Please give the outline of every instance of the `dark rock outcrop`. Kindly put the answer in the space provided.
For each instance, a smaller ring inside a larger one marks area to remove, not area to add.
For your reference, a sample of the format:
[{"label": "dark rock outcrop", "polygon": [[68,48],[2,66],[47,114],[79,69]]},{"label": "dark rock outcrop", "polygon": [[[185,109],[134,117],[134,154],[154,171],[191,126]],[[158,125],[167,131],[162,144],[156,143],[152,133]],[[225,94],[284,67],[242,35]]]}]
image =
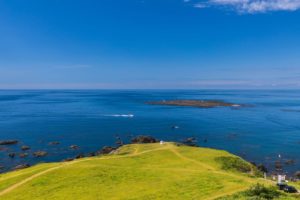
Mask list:
[{"label": "dark rock outcrop", "polygon": [[16,154],[14,153],[10,153],[7,155],[11,158],[14,158]]},{"label": "dark rock outcrop", "polygon": [[237,108],[242,106],[242,105],[231,103],[226,102],[219,100],[165,100],[161,101],[158,101],[148,102],[148,104],[153,105],[158,105],[177,106],[185,106],[192,107],[205,108],[224,107],[232,107]]},{"label": "dark rock outcrop", "polygon": [[295,161],[292,159],[287,160],[285,161],[285,165],[291,165],[295,164]]},{"label": "dark rock outcrop", "polygon": [[28,153],[20,153],[19,156],[20,158],[24,158],[28,156]]},{"label": "dark rock outcrop", "polygon": [[116,145],[121,146],[124,144],[122,140],[118,139],[115,143]]},{"label": "dark rock outcrop", "polygon": [[97,153],[102,154],[108,154],[114,151],[115,149],[116,151],[116,148],[108,146],[105,146]]},{"label": "dark rock outcrop", "polygon": [[77,159],[84,158],[85,157],[84,154],[79,154],[74,158]]},{"label": "dark rock outcrop", "polygon": [[159,141],[154,138],[150,136],[138,136],[134,138],[131,140],[131,143],[135,144],[142,143],[155,143]]},{"label": "dark rock outcrop", "polygon": [[78,150],[79,148],[79,146],[77,145],[71,145],[69,148],[73,150]]},{"label": "dark rock outcrop", "polygon": [[64,159],[63,162],[69,162],[75,160],[72,158],[66,158],[68,159]]},{"label": "dark rock outcrop", "polygon": [[21,145],[21,150],[26,151],[26,150],[30,150],[30,147],[25,145],[23,145],[22,147]]},{"label": "dark rock outcrop", "polygon": [[0,151],[7,151],[9,149],[5,147],[0,147]]},{"label": "dark rock outcrop", "polygon": [[30,165],[28,164],[20,164],[22,165],[18,165],[12,169],[17,170],[24,169],[30,167]]},{"label": "dark rock outcrop", "polygon": [[197,139],[194,137],[190,137],[185,139],[181,142],[184,144],[190,146],[197,146]]},{"label": "dark rock outcrop", "polygon": [[48,153],[45,151],[37,151],[33,153],[33,156],[36,157],[43,157],[47,155]]},{"label": "dark rock outcrop", "polygon": [[51,141],[53,142],[50,142],[47,144],[52,146],[55,145],[59,145],[61,143],[57,141]]},{"label": "dark rock outcrop", "polygon": [[18,141],[16,140],[3,140],[5,141],[0,141],[0,145],[13,145],[18,143]]},{"label": "dark rock outcrop", "polygon": [[88,157],[92,157],[96,156],[96,153],[95,152],[91,152],[87,154]]}]

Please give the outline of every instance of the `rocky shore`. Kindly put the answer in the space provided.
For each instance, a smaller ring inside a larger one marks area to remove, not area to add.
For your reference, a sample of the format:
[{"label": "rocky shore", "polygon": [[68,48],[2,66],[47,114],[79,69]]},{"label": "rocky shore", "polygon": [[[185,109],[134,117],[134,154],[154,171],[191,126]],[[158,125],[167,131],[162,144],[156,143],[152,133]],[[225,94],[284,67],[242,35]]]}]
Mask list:
[{"label": "rocky shore", "polygon": [[[31,147],[26,145],[22,145],[18,146],[21,142],[17,140],[6,140],[4,141],[0,141],[1,146],[0,150],[2,153],[6,152],[8,158],[13,159],[21,159],[21,163],[19,163],[11,168],[6,167],[4,164],[0,163],[0,173],[9,171],[13,170],[17,170],[29,167],[32,165],[26,162],[33,158],[40,158],[44,157],[51,156],[51,151],[50,156],[48,151],[39,150],[35,151],[31,151]],[[71,157],[67,156],[61,161],[70,161],[86,157],[90,157],[108,154],[114,153],[122,145],[126,144],[118,135],[114,138],[116,139],[115,146],[105,146],[96,151],[84,153],[80,152],[80,146],[74,144],[69,146],[63,147],[60,149],[67,149],[70,153],[70,151],[76,153]],[[270,171],[266,166],[262,164],[258,164],[251,162],[258,170],[264,173],[268,173],[272,174],[282,172],[284,171],[284,166],[291,165],[295,164],[295,160],[289,159],[282,159],[280,160],[274,160],[274,171]],[[128,142],[131,144],[154,143],[160,142],[161,141],[151,136],[145,135],[140,135],[136,136],[131,136],[131,138]],[[179,141],[178,145],[199,146],[199,140],[194,137],[188,137]],[[291,180],[294,179],[300,179],[300,173],[298,170],[295,174],[290,176]],[[60,141],[54,141],[48,142],[48,146],[53,146],[60,145]],[[8,147],[13,146],[17,147],[14,152]],[[207,143],[209,141],[205,138],[201,140],[203,143]],[[18,152],[16,149],[20,149]]]},{"label": "rocky shore", "polygon": [[[12,167],[8,167],[3,163],[1,162],[4,157],[1,157],[0,162],[0,173],[9,171],[14,170],[24,169],[25,168],[30,167],[32,159],[42,159],[40,158],[51,156],[51,150],[50,152],[42,150],[31,151],[31,147],[22,143],[22,141],[14,140],[0,140],[0,152],[5,155],[12,161],[18,161],[17,164]],[[69,146],[59,148],[62,154],[65,152],[73,152],[74,156],[70,157],[66,156],[62,161],[70,161],[86,157],[91,157],[101,155],[109,154],[113,152],[117,149],[124,144],[120,137],[116,137],[115,146],[105,146],[96,151],[85,153],[80,152],[80,146],[74,144]],[[150,136],[146,136],[140,135],[141,136],[132,137],[129,143],[133,144],[136,143],[154,143],[159,141]],[[54,141],[46,143],[50,146],[55,146],[60,145],[60,141]],[[37,164],[39,161],[43,162],[43,160],[37,160]]]}]

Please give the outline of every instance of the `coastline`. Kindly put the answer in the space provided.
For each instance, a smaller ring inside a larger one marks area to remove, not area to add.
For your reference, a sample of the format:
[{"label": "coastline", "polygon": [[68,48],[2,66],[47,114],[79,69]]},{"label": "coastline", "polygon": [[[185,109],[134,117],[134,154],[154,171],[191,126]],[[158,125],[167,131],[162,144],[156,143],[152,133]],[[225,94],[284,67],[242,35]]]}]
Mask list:
[{"label": "coastline", "polygon": [[[32,199],[38,199],[46,193],[49,196],[57,195],[58,200],[64,197],[73,198],[87,198],[94,199],[98,195],[106,199],[114,198],[123,199],[128,199],[128,185],[130,188],[130,194],[140,198],[148,196],[158,195],[164,199],[174,198],[175,199],[190,199],[189,194],[200,199],[209,199],[226,198],[231,195],[245,195],[241,192],[250,188],[256,184],[263,184],[262,187],[268,187],[276,183],[262,178],[262,174],[250,163],[225,151],[217,150],[209,148],[193,147],[177,143],[167,142],[159,142],[155,141],[155,143],[142,143],[125,145],[108,153],[108,154],[86,158],[80,158],[67,162],[39,164],[29,168],[12,172],[5,173],[0,175],[0,197],[7,199],[18,199],[22,196],[23,200]],[[177,191],[183,192],[173,192],[174,183]],[[140,185],[143,185],[143,193],[141,193]],[[203,181],[209,186],[204,188]],[[52,187],[59,185],[57,189],[53,190]],[[47,185],[38,183],[47,181]],[[222,185],[221,189],[213,185]],[[126,191],[124,197],[122,191]],[[21,192],[26,189],[26,193]],[[284,193],[279,194],[284,197]],[[111,190],[117,191],[112,193]]]}]

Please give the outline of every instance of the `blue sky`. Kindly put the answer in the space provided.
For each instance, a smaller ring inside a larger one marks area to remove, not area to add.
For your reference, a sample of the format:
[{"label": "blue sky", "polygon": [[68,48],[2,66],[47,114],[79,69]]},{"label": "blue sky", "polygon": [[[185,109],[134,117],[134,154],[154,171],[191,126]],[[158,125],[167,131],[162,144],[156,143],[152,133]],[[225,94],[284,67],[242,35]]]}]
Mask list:
[{"label": "blue sky", "polygon": [[46,1],[34,0],[1,0],[0,5],[0,88],[7,89],[66,89],[128,89],[156,88],[160,89],[171,88],[175,89],[232,88],[285,88],[300,89],[300,0],[201,0],[93,0],[51,0]]}]

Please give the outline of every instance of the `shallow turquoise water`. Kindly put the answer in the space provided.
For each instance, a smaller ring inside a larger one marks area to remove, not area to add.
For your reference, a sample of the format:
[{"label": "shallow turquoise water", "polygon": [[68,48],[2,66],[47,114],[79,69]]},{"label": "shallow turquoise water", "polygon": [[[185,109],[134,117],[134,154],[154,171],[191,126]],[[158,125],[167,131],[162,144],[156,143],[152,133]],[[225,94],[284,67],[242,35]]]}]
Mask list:
[{"label": "shallow turquoise water", "polygon": [[[294,90],[283,91],[227,90],[122,90],[103,90],[79,91],[72,90],[16,91],[2,90],[0,94],[0,140],[11,139],[18,139],[21,144],[0,150],[0,164],[8,169],[21,163],[32,163],[51,161],[58,161],[75,155],[79,153],[86,153],[100,149],[103,145],[114,145],[116,136],[120,136],[124,141],[128,141],[132,135],[151,135],[164,140],[180,141],[188,137],[196,137],[200,146],[224,149],[241,156],[247,160],[266,164],[271,170],[280,153],[282,161],[290,159],[295,160],[295,164],[284,166],[284,170],[292,173],[300,168],[300,91]],[[153,105],[148,105],[144,102],[155,100],[166,100],[168,99],[213,99],[222,100],[234,103],[250,105],[239,109],[225,108],[212,108],[208,109]],[[21,152],[20,147],[23,143],[32,147],[31,152],[38,150],[46,150],[50,154],[46,157],[37,159],[30,156],[23,159],[18,158],[11,159],[6,155],[10,152]],[[72,152],[68,147],[73,144],[79,145],[80,149]],[[47,145],[52,141],[59,141],[61,145],[53,146]],[[172,126],[179,126],[179,129],[172,129]]]}]

